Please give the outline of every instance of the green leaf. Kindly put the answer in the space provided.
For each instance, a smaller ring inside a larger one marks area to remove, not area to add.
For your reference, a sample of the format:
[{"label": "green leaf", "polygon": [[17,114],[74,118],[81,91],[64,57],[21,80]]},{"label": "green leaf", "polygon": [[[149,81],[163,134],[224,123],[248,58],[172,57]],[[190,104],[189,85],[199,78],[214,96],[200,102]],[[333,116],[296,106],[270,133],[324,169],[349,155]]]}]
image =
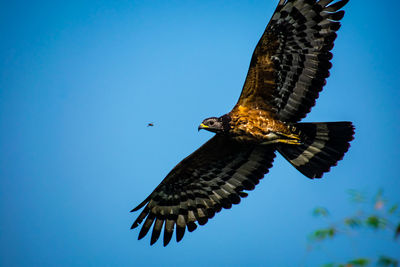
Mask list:
[{"label": "green leaf", "polygon": [[384,229],[386,226],[386,221],[385,219],[378,216],[371,216],[366,219],[365,224],[369,227],[375,229]]},{"label": "green leaf", "polygon": [[389,257],[383,256],[381,256],[378,261],[377,264],[377,266],[382,267],[397,267],[398,265],[398,261],[395,259]]},{"label": "green leaf", "polygon": [[398,207],[398,204],[393,205],[389,210],[388,209],[389,214],[393,214],[397,211]]},{"label": "green leaf", "polygon": [[328,231],[328,235],[331,239],[332,238],[334,237],[336,233],[336,229],[332,227],[333,228],[327,229]]},{"label": "green leaf", "polygon": [[333,228],[321,229],[317,230],[312,233],[310,237],[311,240],[318,241],[322,241],[328,238],[332,238],[334,237],[336,233],[336,229],[332,227]]},{"label": "green leaf", "polygon": [[352,228],[356,228],[362,226],[362,221],[360,219],[356,218],[346,218],[344,222],[345,224],[346,225]]},{"label": "green leaf", "polygon": [[329,216],[329,212],[326,208],[322,207],[316,207],[313,211],[313,216],[318,217],[318,216],[325,217]]},{"label": "green leaf", "polygon": [[370,260],[365,258],[359,258],[361,259],[356,259],[348,262],[348,265],[353,266],[367,266],[370,262]]}]

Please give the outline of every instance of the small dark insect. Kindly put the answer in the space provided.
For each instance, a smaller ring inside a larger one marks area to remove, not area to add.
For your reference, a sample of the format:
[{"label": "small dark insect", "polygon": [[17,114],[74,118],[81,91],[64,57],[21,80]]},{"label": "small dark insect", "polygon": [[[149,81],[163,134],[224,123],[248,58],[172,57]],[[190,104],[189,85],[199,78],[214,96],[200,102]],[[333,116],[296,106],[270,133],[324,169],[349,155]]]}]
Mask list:
[{"label": "small dark insect", "polygon": [[147,127],[153,127],[154,125],[154,123],[149,123],[148,122]]}]

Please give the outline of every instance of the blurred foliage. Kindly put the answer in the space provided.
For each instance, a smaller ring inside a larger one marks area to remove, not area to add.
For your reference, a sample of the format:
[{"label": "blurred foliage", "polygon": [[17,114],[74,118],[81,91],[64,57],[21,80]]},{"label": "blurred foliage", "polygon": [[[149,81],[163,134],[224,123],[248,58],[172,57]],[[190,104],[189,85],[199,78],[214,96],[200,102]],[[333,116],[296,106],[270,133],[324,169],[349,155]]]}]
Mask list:
[{"label": "blurred foliage", "polygon": [[398,265],[398,261],[394,259],[388,257],[382,256],[378,259],[377,266],[382,267],[397,267]]},{"label": "blurred foliage", "polygon": [[366,201],[366,197],[364,193],[358,191],[353,189],[349,189],[351,190],[348,190],[348,193],[352,202],[360,203],[364,203]]},{"label": "blurred foliage", "polygon": [[336,233],[336,229],[333,227],[325,229],[320,229],[315,231],[310,235],[310,239],[321,241],[326,239],[327,238],[332,238],[334,237]]},{"label": "blurred foliage", "polygon": [[385,229],[387,225],[386,219],[385,218],[374,215],[369,217],[365,220],[366,227],[367,226],[373,229]]},{"label": "blurred foliage", "polygon": [[329,213],[327,209],[323,207],[316,207],[313,211],[313,215],[316,217],[328,217],[329,215]]},{"label": "blurred foliage", "polygon": [[393,205],[391,208],[390,208],[388,212],[390,213],[388,214],[392,214],[396,212],[398,208],[398,204]]},{"label": "blurred foliage", "polygon": [[[321,267],[362,267],[373,266],[371,260],[366,258],[362,258],[358,259],[352,260],[344,264],[339,264],[331,263],[322,265]],[[398,267],[398,261],[395,259],[384,256],[381,256],[377,261],[375,265],[375,266],[380,267]]]},{"label": "blurred foliage", "polygon": [[[362,267],[371,266],[372,263],[370,259],[365,258],[362,258],[358,259],[352,260],[344,264],[339,264],[331,263],[322,265],[321,267]],[[398,267],[398,261],[395,259],[390,258],[385,256],[381,256],[377,261],[375,266],[380,267]]]},{"label": "blurred foliage", "polygon": [[363,221],[356,217],[348,217],[350,218],[345,218],[344,220],[344,224],[352,228],[356,228],[362,226]]},{"label": "blurred foliage", "polygon": [[[363,229],[371,229],[378,233],[383,231],[393,233],[393,242],[397,242],[400,237],[400,213],[398,208],[398,204],[391,204],[385,199],[383,190],[379,190],[373,197],[368,197],[367,194],[354,190],[348,190],[350,201],[359,205],[368,205],[367,208],[360,209],[354,214],[343,219],[338,222],[330,222],[330,226],[315,230],[308,237],[310,244],[309,249],[315,244],[320,243],[328,239],[332,239],[338,235],[345,235],[350,236],[355,233],[359,233]],[[322,265],[322,267],[354,267],[367,266],[390,267],[398,267],[398,260],[387,256],[381,256],[378,258],[360,258],[351,260],[346,263],[330,263]],[[321,207],[317,207],[312,211],[314,217],[329,217],[330,213],[327,208]]]},{"label": "blurred foliage", "polygon": [[345,265],[344,266],[348,265],[353,266],[368,266],[370,262],[370,260],[369,259],[361,258],[362,259],[357,259],[350,261]]}]

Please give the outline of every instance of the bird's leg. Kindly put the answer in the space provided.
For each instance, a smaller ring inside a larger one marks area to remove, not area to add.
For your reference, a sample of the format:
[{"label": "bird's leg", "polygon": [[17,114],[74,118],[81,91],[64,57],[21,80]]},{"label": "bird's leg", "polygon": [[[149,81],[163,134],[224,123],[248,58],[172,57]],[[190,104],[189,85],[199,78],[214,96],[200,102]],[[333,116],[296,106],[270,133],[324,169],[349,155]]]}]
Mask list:
[{"label": "bird's leg", "polygon": [[270,132],[270,133],[266,135],[266,141],[261,143],[262,145],[266,145],[280,143],[294,145],[299,145],[301,144],[301,140],[299,136],[295,134],[288,134],[284,133]]},{"label": "bird's leg", "polygon": [[294,140],[284,139],[280,139],[279,142],[280,143],[295,145],[299,145],[301,144],[300,140]]}]

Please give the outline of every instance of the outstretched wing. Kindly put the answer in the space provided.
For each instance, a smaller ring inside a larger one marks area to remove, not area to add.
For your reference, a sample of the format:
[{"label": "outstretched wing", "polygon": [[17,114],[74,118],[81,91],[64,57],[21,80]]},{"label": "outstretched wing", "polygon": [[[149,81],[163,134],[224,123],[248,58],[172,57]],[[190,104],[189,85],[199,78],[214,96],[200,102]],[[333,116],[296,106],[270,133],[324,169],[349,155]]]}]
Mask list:
[{"label": "outstretched wing", "polygon": [[182,239],[186,228],[191,232],[197,228],[196,222],[202,226],[218,212],[223,208],[228,209],[234,204],[239,204],[240,198],[248,195],[242,190],[253,190],[260,180],[272,165],[275,154],[275,148],[271,146],[261,146],[239,143],[227,137],[216,135],[201,147],[178,164],[166,177],[161,183],[133,212],[145,207],[131,227],[136,228],[145,219],[144,223],[139,234],[139,239],[143,239],[153,224],[151,245],[157,241],[164,225],[164,247],[170,242],[176,225],[176,238],[178,242]]},{"label": "outstretched wing", "polygon": [[241,95],[237,104],[253,108],[260,108],[269,111],[282,121],[296,122],[304,118],[314,105],[319,94],[326,82],[331,66],[332,55],[330,51],[334,45],[334,41],[337,37],[336,32],[340,27],[340,21],[344,15],[344,11],[339,11],[349,0],[341,0],[331,4],[332,0],[280,0],[277,8],[262,37],[256,47],[252,57],[247,77]]}]

